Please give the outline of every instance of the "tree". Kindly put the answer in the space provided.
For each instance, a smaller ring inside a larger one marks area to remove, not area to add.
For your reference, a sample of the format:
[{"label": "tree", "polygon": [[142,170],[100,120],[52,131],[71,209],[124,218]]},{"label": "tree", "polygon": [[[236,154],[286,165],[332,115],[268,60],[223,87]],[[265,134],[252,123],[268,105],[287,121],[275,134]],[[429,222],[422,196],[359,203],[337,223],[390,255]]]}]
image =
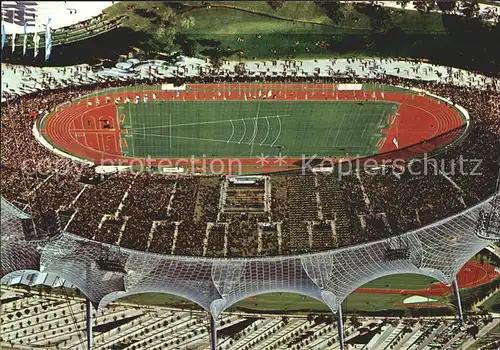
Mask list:
[{"label": "tree", "polygon": [[385,33],[389,30],[395,26],[390,15],[387,9],[379,5],[368,4],[364,3],[355,3],[355,7],[357,11],[369,17],[371,28],[374,33]]},{"label": "tree", "polygon": [[434,0],[416,0],[418,1],[413,1],[413,4],[417,10],[417,11],[422,12],[429,12],[436,8],[436,1]]},{"label": "tree", "polygon": [[173,27],[163,26],[157,26],[156,30],[150,39],[146,41],[144,46],[144,50],[147,56],[153,56],[159,52],[170,52],[174,46],[175,34],[175,30]]},{"label": "tree", "polygon": [[360,321],[358,320],[357,316],[353,314],[350,318],[350,321],[354,328],[357,328],[361,326],[362,325]]},{"label": "tree", "polygon": [[401,9],[405,9],[405,8],[408,3],[410,3],[411,0],[399,0],[395,2],[403,8]]},{"label": "tree", "polygon": [[165,23],[172,22],[172,21],[174,17],[174,12],[172,8],[163,6],[161,9],[162,10],[157,12],[160,19]]},{"label": "tree", "polygon": [[190,16],[185,16],[187,17],[182,17],[179,21],[180,26],[185,29],[189,29],[195,26],[195,21],[194,17]]},{"label": "tree", "polygon": [[476,337],[479,331],[479,327],[477,325],[473,325],[473,326],[466,329],[467,333],[469,333],[475,340],[476,338]]},{"label": "tree", "polygon": [[462,14],[465,18],[469,20],[474,18],[478,16],[479,14],[479,10],[480,8],[478,3],[477,0],[474,0],[470,1],[461,1],[460,4],[459,9]]},{"label": "tree", "polygon": [[266,2],[271,6],[273,10],[280,9],[278,8],[282,7],[285,2],[284,0],[271,0]]},{"label": "tree", "polygon": [[331,19],[333,23],[337,24],[341,22],[344,18],[345,17],[343,12],[341,3],[335,1],[319,0],[318,0],[314,2],[324,10],[326,15]]},{"label": "tree", "polygon": [[457,5],[456,1],[440,0],[438,0],[437,3],[437,7],[443,12],[451,12],[455,9]]}]

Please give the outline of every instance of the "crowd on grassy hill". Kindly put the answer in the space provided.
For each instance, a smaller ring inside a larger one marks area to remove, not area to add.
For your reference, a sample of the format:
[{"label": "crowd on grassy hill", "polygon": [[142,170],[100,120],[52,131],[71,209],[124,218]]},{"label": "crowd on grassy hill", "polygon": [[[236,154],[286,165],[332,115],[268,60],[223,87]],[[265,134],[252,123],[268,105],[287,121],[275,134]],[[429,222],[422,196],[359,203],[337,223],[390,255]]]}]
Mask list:
[{"label": "crowd on grassy hill", "polygon": [[[39,227],[49,231],[53,230],[53,217],[58,210],[62,227],[75,234],[135,249],[142,249],[161,253],[202,254],[208,222],[217,221],[220,183],[208,193],[196,176],[167,176],[162,179],[142,174],[122,173],[109,176],[92,184],[88,182],[94,171],[92,167],[58,156],[39,144],[32,134],[33,119],[53,110],[58,105],[99,89],[128,85],[150,84],[150,81],[110,82],[43,92],[20,97],[2,104],[1,183],[3,197],[32,215]],[[283,227],[281,253],[310,251],[317,248],[316,237],[324,247],[338,247],[386,237],[425,225],[458,212],[490,196],[494,191],[499,168],[500,146],[500,100],[498,92],[431,82],[423,82],[391,77],[381,77],[370,82],[417,87],[447,98],[467,109],[471,117],[471,123],[464,138],[456,145],[434,156],[436,160],[444,164],[443,168],[430,174],[413,175],[406,172],[395,174],[358,172],[339,179],[333,175],[319,179],[323,186],[317,186],[314,179],[304,182],[300,175],[286,174],[272,175],[273,193],[288,193],[278,201],[273,197],[273,211],[268,219],[272,222],[284,221]],[[244,242],[257,242],[256,224],[243,215],[229,222],[229,241],[209,239],[206,255],[220,255],[222,251],[237,252],[246,255],[256,255],[257,244],[243,251],[236,249]],[[338,218],[337,242],[325,243],[321,232],[313,231],[313,242],[302,240],[307,226],[297,226],[293,223],[306,220],[319,221]],[[482,175],[459,174],[448,172],[452,163],[459,161],[461,156],[466,159],[479,159],[479,166],[468,162],[464,168]],[[297,209],[301,202],[292,202],[292,194],[297,188],[309,198],[307,211]],[[327,185],[342,193],[334,203],[325,202]],[[368,81],[360,78],[349,78],[341,81],[361,83]],[[289,82],[318,82],[312,79],[288,79]],[[206,77],[192,82],[214,82],[213,78]],[[260,82],[248,77],[239,81]],[[142,196],[140,202],[132,200],[135,196]],[[323,203],[316,202],[316,198],[323,198]],[[211,208],[201,213],[200,208]]]}]

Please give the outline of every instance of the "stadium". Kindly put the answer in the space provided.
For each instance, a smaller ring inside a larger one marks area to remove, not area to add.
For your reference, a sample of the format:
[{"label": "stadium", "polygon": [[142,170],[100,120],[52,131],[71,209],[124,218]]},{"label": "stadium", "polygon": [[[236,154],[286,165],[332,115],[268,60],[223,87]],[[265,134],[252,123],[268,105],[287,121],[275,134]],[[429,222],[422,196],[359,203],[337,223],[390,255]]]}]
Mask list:
[{"label": "stadium", "polygon": [[[51,68],[2,63],[1,274],[3,286],[10,288],[2,307],[11,317],[2,321],[2,346],[15,348],[32,347],[92,348],[93,334],[95,348],[222,349],[315,349],[356,348],[352,334],[365,334],[354,323],[342,314],[352,293],[401,296],[391,307],[410,297],[424,296],[435,301],[452,294],[454,314],[451,334],[441,345],[445,348],[458,348],[459,340],[467,341],[465,329],[480,325],[463,309],[459,294],[474,288],[498,288],[498,260],[472,259],[486,250],[497,251],[500,238],[500,114],[498,80],[476,72],[408,59],[348,58],[303,60],[281,59],[218,62],[183,56],[175,64],[155,59],[123,59],[110,69],[80,65]],[[272,310],[277,310],[291,292],[322,303],[337,319],[320,330],[289,314],[277,322],[258,319],[252,333],[227,330],[235,318],[226,312],[239,304],[272,293],[280,295]],[[146,334],[120,336],[120,329],[141,329],[140,321],[117,325],[119,331],[99,329],[101,313],[119,309],[124,319],[140,317],[138,309],[118,303],[139,296],[145,299],[165,293],[194,303],[200,315],[192,327],[211,326],[207,335],[183,326],[165,327],[188,318],[185,308],[157,312],[170,338],[146,336],[158,326],[144,324]],[[50,285],[78,291],[87,314],[78,316],[79,304],[63,296],[77,330],[61,330],[60,336],[42,333],[28,311],[49,302],[30,297],[20,305],[29,323],[24,325],[17,303],[24,293],[15,286]],[[404,324],[386,328],[370,348],[425,348],[436,334],[423,345],[426,325],[414,329]],[[34,330],[19,336],[15,327]],[[292,324],[299,335],[288,336]],[[112,20],[105,31],[114,29]]]}]

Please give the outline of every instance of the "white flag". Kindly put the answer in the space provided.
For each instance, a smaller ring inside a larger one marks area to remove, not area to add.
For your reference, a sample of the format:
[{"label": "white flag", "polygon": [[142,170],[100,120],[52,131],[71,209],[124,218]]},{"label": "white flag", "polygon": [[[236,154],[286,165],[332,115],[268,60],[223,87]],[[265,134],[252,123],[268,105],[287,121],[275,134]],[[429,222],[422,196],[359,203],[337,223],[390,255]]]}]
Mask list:
[{"label": "white flag", "polygon": [[394,145],[398,148],[399,148],[399,144],[397,138],[395,137],[394,136],[393,141]]},{"label": "white flag", "polygon": [[23,47],[23,57],[26,53],[27,39],[27,25],[25,21],[24,26],[24,30]]},{"label": "white flag", "polygon": [[37,57],[39,50],[39,44],[40,38],[37,31],[37,26],[35,23],[35,33],[33,38],[34,48],[34,57]]},{"label": "white flag", "polygon": [[17,33],[13,32],[12,37],[12,53],[14,53],[15,49],[15,40],[16,34]]},{"label": "white flag", "polygon": [[50,26],[51,18],[49,17],[47,21],[46,27],[45,44],[45,59],[46,61],[49,59],[51,52],[52,46],[52,42]]},{"label": "white flag", "polygon": [[2,45],[2,49],[3,49],[6,43],[6,31],[5,26],[6,25],[2,24],[2,35],[1,39]]}]

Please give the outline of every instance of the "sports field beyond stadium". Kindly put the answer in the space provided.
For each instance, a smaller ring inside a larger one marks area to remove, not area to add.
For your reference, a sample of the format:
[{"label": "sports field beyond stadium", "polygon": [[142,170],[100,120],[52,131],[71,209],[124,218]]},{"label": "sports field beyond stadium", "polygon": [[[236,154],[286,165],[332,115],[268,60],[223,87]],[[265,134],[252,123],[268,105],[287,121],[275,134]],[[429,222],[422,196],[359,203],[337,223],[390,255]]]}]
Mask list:
[{"label": "sports field beyond stadium", "polygon": [[[373,280],[362,286],[349,295],[343,305],[344,311],[349,312],[369,311],[373,312],[378,311],[413,308],[436,308],[449,307],[454,300],[450,287],[427,276],[412,274],[395,274]],[[252,310],[256,312],[279,311],[283,313],[292,312],[327,311],[328,307],[324,304],[312,299],[298,294],[277,292],[250,297],[238,303],[233,307],[248,310]],[[457,274],[457,283],[463,293],[474,293],[476,287],[490,283],[500,276],[494,265],[473,260],[469,260]],[[126,297],[123,301],[141,304],[169,306],[186,308],[193,307],[189,301],[175,296],[162,293],[146,293]],[[436,300],[431,303],[405,304],[404,300],[409,296],[423,296]]]},{"label": "sports field beyond stadium", "polygon": [[[339,90],[335,84],[190,84],[183,90],[162,90],[159,86],[115,89],[89,95],[60,107],[41,123],[41,132],[50,143],[70,154],[92,160],[95,164],[116,165],[158,165],[179,167],[189,172],[206,172],[209,164],[213,171],[229,173],[250,173],[269,172],[297,168],[301,161],[309,157],[342,159],[359,157],[401,149],[442,135],[461,126],[464,121],[455,109],[433,98],[395,87],[352,84],[357,90]],[[429,143],[429,149],[449,142],[456,134],[437,143]],[[219,169],[212,166],[217,161]]]}]

